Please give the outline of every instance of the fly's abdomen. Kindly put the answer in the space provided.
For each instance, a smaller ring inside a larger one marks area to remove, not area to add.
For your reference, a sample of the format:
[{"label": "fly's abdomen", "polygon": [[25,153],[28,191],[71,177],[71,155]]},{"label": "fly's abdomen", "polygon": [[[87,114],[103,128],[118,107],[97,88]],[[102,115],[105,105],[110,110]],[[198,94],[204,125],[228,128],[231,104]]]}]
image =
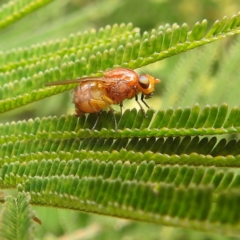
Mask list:
[{"label": "fly's abdomen", "polygon": [[84,82],[80,83],[78,87],[74,90],[73,101],[75,104],[76,114],[77,116],[81,116],[85,114],[86,113],[95,113],[100,111],[109,105],[103,100],[103,96],[107,95],[105,89],[99,86],[100,82],[92,81],[86,81],[88,82]]}]

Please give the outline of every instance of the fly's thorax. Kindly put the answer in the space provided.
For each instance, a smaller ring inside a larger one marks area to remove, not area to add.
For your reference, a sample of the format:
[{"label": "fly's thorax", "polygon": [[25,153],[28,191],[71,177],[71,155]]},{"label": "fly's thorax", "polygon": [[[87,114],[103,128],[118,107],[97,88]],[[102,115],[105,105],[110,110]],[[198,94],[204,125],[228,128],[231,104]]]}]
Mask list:
[{"label": "fly's thorax", "polygon": [[113,69],[105,72],[104,75],[105,78],[108,79],[115,79],[115,81],[119,81],[127,83],[129,86],[133,86],[136,85],[138,78],[138,74],[132,70],[131,69],[123,68],[116,68],[118,69]]},{"label": "fly's thorax", "polygon": [[127,83],[129,82],[120,81],[116,81],[116,83],[111,85],[107,87],[107,93],[108,97],[114,101],[114,104],[118,104],[122,102],[126,99],[130,99],[134,97],[136,95],[136,91],[137,91],[136,85],[131,86]]}]

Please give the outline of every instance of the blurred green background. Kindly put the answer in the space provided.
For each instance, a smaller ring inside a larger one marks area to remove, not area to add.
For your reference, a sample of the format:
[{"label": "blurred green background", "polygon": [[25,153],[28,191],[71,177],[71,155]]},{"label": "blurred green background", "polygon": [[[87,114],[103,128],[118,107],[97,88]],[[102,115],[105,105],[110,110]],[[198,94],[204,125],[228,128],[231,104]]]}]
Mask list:
[{"label": "blurred green background", "polygon": [[[117,23],[125,23],[132,22],[135,27],[139,27],[142,32],[157,28],[161,25],[177,23],[180,25],[186,22],[191,28],[197,21],[201,21],[206,18],[210,24],[226,15],[230,17],[240,11],[240,1],[230,0],[226,1],[208,0],[197,1],[177,0],[146,0],[142,1],[134,0],[67,0],[63,1],[57,0],[29,15],[2,31],[0,39],[0,51],[7,51],[13,48],[24,47],[39,43],[66,37],[71,33],[83,32],[92,28],[96,29]],[[227,61],[229,46],[235,41],[240,41],[234,37],[185,53],[145,67],[140,71],[149,73],[161,79],[162,83],[156,87],[155,97],[147,102],[154,109],[165,109],[169,107],[182,107],[191,106],[197,102],[201,105],[219,103],[226,100],[221,97],[213,100],[210,98],[212,91],[216,91],[217,81],[214,75],[222,61]],[[36,215],[44,222],[42,226],[35,225],[38,239],[122,239],[126,240],[139,239],[174,239],[178,240],[189,239],[202,239],[206,240],[217,239],[238,239],[224,236],[168,227],[163,227],[148,223],[141,223],[91,214],[80,213],[74,211],[35,207]],[[68,114],[74,113],[74,108],[71,102],[71,92],[67,92],[29,105],[0,116],[1,123],[39,117]],[[178,92],[174,93],[174,82],[183,77],[184,82],[184,73],[178,74],[178,68],[191,63],[194,70],[191,74],[198,84],[191,84],[191,89],[187,80]],[[204,63],[212,57],[216,59],[209,74],[203,71]],[[135,100],[124,102],[125,109],[137,107]],[[239,105],[235,98],[229,105]],[[201,79],[201,92],[199,88],[199,79]],[[198,63],[202,67],[194,69]],[[183,100],[182,95],[189,93]],[[194,87],[199,91],[196,95]],[[0,1],[3,3],[8,1]]]}]

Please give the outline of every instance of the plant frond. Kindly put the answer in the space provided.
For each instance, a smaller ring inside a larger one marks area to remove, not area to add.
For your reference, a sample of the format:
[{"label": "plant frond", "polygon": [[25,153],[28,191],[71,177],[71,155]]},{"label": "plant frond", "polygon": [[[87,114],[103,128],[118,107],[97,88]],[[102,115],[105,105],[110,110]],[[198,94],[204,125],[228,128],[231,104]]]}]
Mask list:
[{"label": "plant frond", "polygon": [[[178,101],[183,106],[189,105],[188,98],[198,103],[198,98],[192,88],[197,86],[206,95],[206,88],[210,89],[207,93],[211,96],[211,85],[220,84],[219,92],[211,98],[212,104],[221,100],[222,95],[229,104],[215,105],[202,107],[204,100],[190,108],[169,108],[156,112],[148,110],[146,119],[142,112],[135,109],[125,111],[122,115],[118,113],[103,112],[96,125],[96,115],[90,114],[80,118],[70,115],[58,117],[39,118],[4,124],[0,124],[0,188],[17,188],[20,193],[17,198],[7,197],[0,221],[0,239],[32,239],[32,226],[33,216],[29,203],[33,204],[71,209],[173,226],[190,228],[224,234],[239,235],[240,224],[239,203],[240,176],[238,169],[240,165],[240,142],[238,138],[240,122],[240,112],[238,107],[233,107],[234,99],[238,99],[238,90],[236,86],[240,51],[238,39],[230,48],[229,63],[227,58],[220,63],[215,59],[222,50],[220,44],[194,53],[189,53],[187,61],[183,59],[171,76],[173,81],[168,81],[169,90],[178,88],[179,92],[165,98],[170,105]],[[229,19],[225,17],[208,28],[206,20],[196,23],[191,30],[187,25],[167,25],[142,33],[130,24],[115,25],[100,29],[71,35],[66,38],[34,45],[30,47],[14,49],[0,53],[0,114],[7,111],[64,91],[74,88],[76,84],[49,87],[45,87],[45,83],[78,78],[85,76],[101,76],[106,69],[118,67],[138,68],[232,35],[240,33],[240,12]],[[27,0],[11,1],[0,10],[0,30],[50,0],[31,1]],[[226,68],[228,73],[217,70]],[[116,117],[117,131],[114,122]]]},{"label": "plant frond", "polygon": [[[228,141],[224,138],[219,142],[216,137],[209,138],[189,137],[182,138],[178,137],[174,138],[170,137],[166,138],[155,138],[153,137],[148,139],[144,138],[139,139],[135,138],[129,140],[128,138],[115,140],[113,138],[105,139],[92,139],[76,140],[72,139],[66,140],[44,140],[40,141],[36,140],[32,141],[11,143],[6,144],[1,147],[0,166],[4,165],[5,163],[18,162],[24,163],[33,160],[49,159],[53,160],[57,158],[60,160],[72,160],[76,158],[85,159],[93,159],[105,161],[116,161],[120,160],[127,161],[148,161],[152,160],[157,163],[168,164],[185,164],[185,157],[188,164],[199,165],[214,165],[217,158],[219,162],[216,161],[216,164],[226,166],[239,166],[238,157],[240,152],[239,148],[240,142],[234,139]],[[195,160],[199,158],[199,162]],[[30,148],[26,145],[31,145]]]},{"label": "plant frond", "polygon": [[5,124],[0,124],[0,143],[23,141],[32,141],[36,139],[41,140],[49,139],[56,140],[63,140],[75,138],[81,139],[88,138],[108,138],[159,137],[193,136],[210,135],[219,135],[224,134],[239,133],[240,117],[240,110],[236,107],[232,108],[229,112],[227,104],[223,104],[219,107],[215,105],[211,107],[207,106],[201,109],[199,105],[197,104],[191,108],[178,108],[175,110],[171,108],[165,111],[159,111],[155,113],[150,109],[147,113],[148,118],[144,118],[142,111],[132,110],[126,110],[121,117],[120,113],[115,114],[117,121],[117,130],[115,133],[112,112],[103,112],[100,117],[94,130],[91,130],[95,123],[97,116],[92,114],[78,118],[72,115],[64,116],[59,118],[55,117],[50,117],[41,119],[37,118],[34,120],[14,122]]},{"label": "plant frond", "polygon": [[[110,49],[110,47],[113,47],[122,41],[126,41],[130,38],[130,39],[136,34],[140,34],[140,28],[134,28],[130,22],[129,24],[114,24],[112,27],[108,25],[104,28],[100,28],[97,33],[95,29],[81,33],[71,34],[68,38],[64,38],[60,40],[50,41],[50,42],[34,45],[29,48],[25,48],[13,49],[9,51],[2,52],[2,62],[1,71],[4,72],[21,67],[20,70],[25,70],[24,66],[29,66],[33,65],[30,72],[42,71],[46,70],[46,67],[50,68],[59,67],[60,64],[67,63],[71,61],[81,60],[82,57],[88,59],[92,54],[96,54],[99,52],[103,52]],[[43,61],[48,65],[39,65]],[[82,74],[86,74],[86,72],[82,70]],[[78,77],[82,76],[80,71]],[[126,38],[127,40],[123,40]],[[37,69],[33,68],[36,67]]]},{"label": "plant frond", "polygon": [[0,11],[0,30],[8,26],[14,22],[18,20],[28,14],[43,6],[52,1],[53,0],[13,0],[1,6]]},{"label": "plant frond", "polygon": [[15,198],[8,196],[5,198],[5,202],[1,213],[0,226],[0,236],[2,240],[14,240],[33,239],[33,225],[32,227],[33,222],[32,217],[33,219],[33,214],[31,209],[30,206],[30,199],[29,194],[21,193],[20,192],[17,198]]},{"label": "plant frond", "polygon": [[[224,179],[231,177],[233,179],[234,173],[216,173],[215,169],[210,169],[207,171],[203,171],[185,168],[181,170],[177,167],[169,169],[158,169],[161,173],[157,181],[153,183],[133,180],[124,180],[120,177],[115,179],[104,179],[101,177],[86,177],[80,178],[71,176],[67,177],[61,176],[50,178],[35,177],[27,180],[25,184],[19,186],[19,190],[31,194],[31,203],[62,207],[103,214],[127,218],[137,220],[142,220],[156,223],[176,226],[189,227],[200,230],[230,234],[239,234],[239,212],[237,211],[239,198],[238,188],[230,190],[227,194],[219,189],[224,186]],[[144,174],[139,174],[143,178]],[[197,185],[193,183],[197,181]]]},{"label": "plant frond", "polygon": [[[149,181],[154,183],[159,179],[164,182],[163,173],[167,171],[166,177],[175,174],[174,182],[178,177],[178,181],[183,182],[186,177],[189,185],[197,175],[198,177],[198,171],[207,172],[210,167],[214,167],[216,173],[221,173],[227,167],[240,167],[240,158],[239,153],[235,155],[228,154],[225,156],[220,154],[215,156],[193,153],[174,154],[170,155],[161,152],[153,153],[151,151],[143,152],[134,152],[121,149],[123,150],[110,152],[104,151],[103,152],[90,150],[86,151],[63,152],[48,152],[46,151],[42,154],[37,154],[23,155],[14,162],[6,162],[1,166],[0,177],[0,184],[1,188],[16,187],[19,183],[23,183],[28,179],[35,177],[48,177],[49,179],[58,176],[74,176],[79,178],[88,177],[100,177],[114,179],[119,177],[123,180]],[[238,179],[233,185],[232,180],[227,182],[224,190],[228,189],[230,185],[239,186]],[[189,176],[183,175],[179,176],[180,172],[186,171],[190,171]],[[207,183],[210,184],[213,180],[212,176]],[[192,175],[192,171],[196,171],[196,176]],[[170,175],[169,171],[174,171]],[[12,160],[17,157],[16,155]]]},{"label": "plant frond", "polygon": [[[162,111],[155,113],[152,109],[148,113],[148,118],[144,119],[141,111],[134,110],[125,112],[122,117],[117,113],[118,126],[122,126],[122,130],[110,132],[100,128],[109,120],[111,113],[104,112],[97,126],[98,130],[89,131],[95,120],[93,114],[79,119],[74,116],[68,116],[39,119],[1,125],[2,144],[0,150],[0,184],[1,188],[17,187],[20,192],[29,193],[33,204],[54,206],[132,219],[176,226],[189,227],[201,230],[216,232],[222,231],[226,234],[238,234],[240,216],[237,211],[238,193],[240,178],[237,171],[233,171],[227,168],[238,168],[240,164],[239,149],[240,141],[234,140],[228,140],[223,136],[219,140],[215,137],[210,138],[197,136],[200,130],[204,130],[201,134],[212,133],[217,136],[225,131],[234,132],[238,131],[239,119],[239,108],[234,108],[228,112],[228,105],[224,104],[219,107],[214,106],[201,109],[198,104],[191,108]],[[176,127],[175,133],[188,129],[192,129],[192,137],[182,134],[182,138],[176,135],[164,136]],[[139,128],[139,139],[130,133],[136,131],[135,127]],[[146,135],[145,129],[149,131],[154,130],[150,136]],[[162,137],[157,133],[166,128]],[[79,134],[84,128],[88,135]],[[115,138],[115,134],[122,134],[119,138]],[[196,212],[196,205],[199,211]]]},{"label": "plant frond", "polygon": [[[96,37],[95,31],[81,35],[74,36],[72,35],[67,39],[62,41],[62,45],[58,42],[53,42],[30,48],[14,50],[10,53],[2,53],[3,65],[0,67],[1,71],[7,73],[0,76],[5,84],[0,90],[0,96],[4,99],[0,101],[0,113],[13,109],[52,95],[65,91],[74,87],[76,85],[69,85],[47,88],[43,88],[43,83],[59,80],[72,79],[84,76],[96,76],[98,72],[106,70],[104,69],[122,66],[122,67],[137,68],[206,44],[220,39],[227,36],[239,33],[240,13],[227,21],[224,19],[215,23],[206,34],[206,19],[201,23],[195,24],[192,30],[188,31],[187,25],[180,26],[174,25],[170,28],[163,28],[155,29],[150,32],[146,32],[140,35],[139,30],[128,31],[128,26],[122,25],[118,28],[115,24],[112,28],[100,29]],[[124,29],[119,35],[116,29]],[[110,33],[113,32],[112,37],[108,38]]]},{"label": "plant frond", "polygon": [[[238,38],[224,51],[226,42],[221,42],[215,43],[185,54],[180,59],[169,75],[165,80],[165,86],[166,90],[163,94],[161,108],[166,109],[170,107],[181,106],[187,106],[199,102],[201,107],[207,104],[220,104],[223,102],[227,102],[230,108],[236,106],[239,93],[238,82],[240,80],[238,72],[238,65],[240,53],[240,38]],[[221,55],[221,61],[218,60]]]},{"label": "plant frond", "polygon": [[[240,43],[240,39],[239,37],[230,45],[227,56],[223,57],[221,62],[219,64],[219,71],[217,71],[215,83],[217,86],[218,91],[214,94],[212,94],[216,103],[223,99],[228,102],[230,106],[236,103],[236,98],[237,100],[239,96],[239,92],[238,83],[240,79],[238,70],[238,64],[237,64],[240,60],[240,48],[239,50]],[[225,71],[222,71],[224,67]]]},{"label": "plant frond", "polygon": [[[93,7],[94,3],[89,2],[86,4],[79,3],[80,7],[75,8],[74,11],[68,11],[63,14],[63,13],[67,6],[69,6],[66,2],[58,1],[53,1],[49,4],[39,9],[34,15],[30,15],[25,17],[10,29],[6,31],[1,35],[0,44],[0,49],[9,53],[14,49],[16,50],[20,47],[27,47],[36,46],[40,45],[46,41],[61,39],[59,41],[64,40],[62,39],[71,34],[79,31],[79,29],[91,29],[92,27],[91,21],[93,21],[97,23],[103,16],[107,17],[108,16],[122,5],[122,1],[116,1],[102,0],[101,2],[97,3],[97,7]],[[76,3],[69,2],[70,5],[75,5]],[[17,42],[15,37],[13,36],[17,36]],[[50,21],[46,21],[47,18]]]}]

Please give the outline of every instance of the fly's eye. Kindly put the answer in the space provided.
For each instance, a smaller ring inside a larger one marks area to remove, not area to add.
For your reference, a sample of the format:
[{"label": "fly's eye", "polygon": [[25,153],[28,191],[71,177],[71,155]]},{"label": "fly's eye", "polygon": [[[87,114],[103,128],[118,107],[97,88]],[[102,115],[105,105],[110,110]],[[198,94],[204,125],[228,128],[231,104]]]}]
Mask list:
[{"label": "fly's eye", "polygon": [[147,89],[148,88],[150,83],[148,78],[146,77],[148,76],[142,75],[139,77],[139,84],[143,89]]}]

